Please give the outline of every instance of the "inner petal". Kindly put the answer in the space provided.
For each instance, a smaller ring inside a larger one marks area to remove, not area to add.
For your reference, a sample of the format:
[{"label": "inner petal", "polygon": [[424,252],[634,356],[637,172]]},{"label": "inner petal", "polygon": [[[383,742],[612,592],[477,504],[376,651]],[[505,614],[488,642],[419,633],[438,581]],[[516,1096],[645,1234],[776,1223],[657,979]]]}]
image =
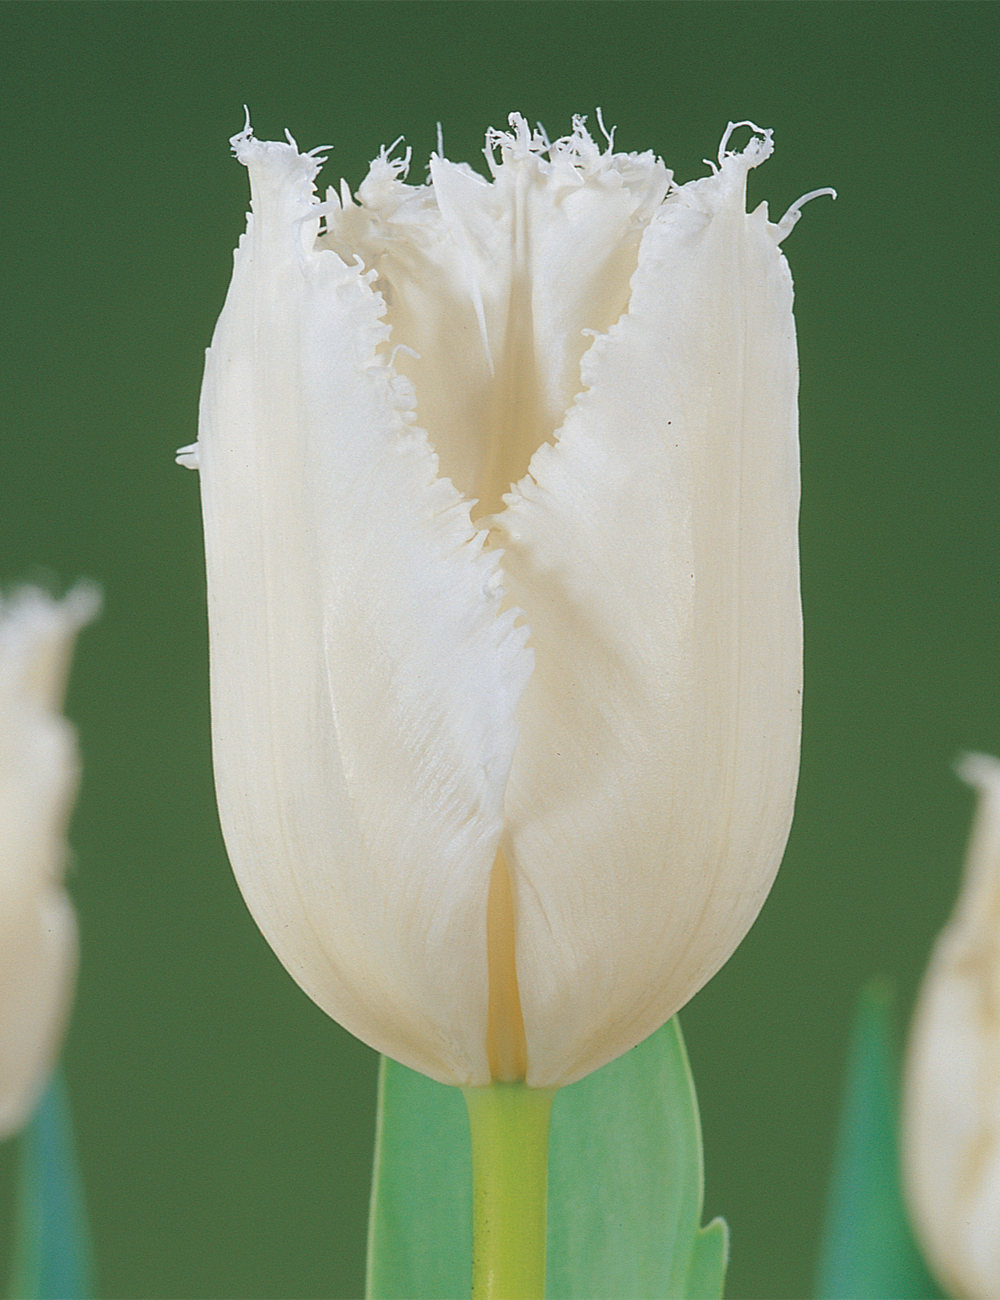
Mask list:
[{"label": "inner petal", "polygon": [[573,135],[551,144],[516,116],[512,132],[488,136],[491,182],[464,165],[432,156],[430,185],[412,188],[400,180],[405,161],[379,157],[359,191],[356,206],[345,193],[342,207],[330,215],[322,242],[344,257],[360,256],[377,274],[375,285],[386,301],[394,357],[395,370],[411,379],[416,393],[416,416],[438,454],[440,469],[468,499],[476,499],[473,518],[501,511],[503,495],[526,473],[533,453],[554,435],[580,387],[580,361],[590,342],[588,331],[605,332],[625,311],[642,231],[671,184],[670,174],[654,156],[602,153],[577,119]]}]

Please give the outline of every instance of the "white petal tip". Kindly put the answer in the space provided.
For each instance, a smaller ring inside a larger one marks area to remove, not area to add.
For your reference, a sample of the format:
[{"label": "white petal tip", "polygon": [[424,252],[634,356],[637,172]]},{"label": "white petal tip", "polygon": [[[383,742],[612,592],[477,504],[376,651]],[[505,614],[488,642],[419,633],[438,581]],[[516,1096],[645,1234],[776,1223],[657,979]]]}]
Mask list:
[{"label": "white petal tip", "polygon": [[989,755],[974,753],[967,753],[960,756],[955,765],[955,771],[963,781],[983,792],[1000,787],[1000,760]]},{"label": "white petal tip", "polygon": [[[754,168],[767,159],[773,151],[773,130],[761,128],[751,121],[745,120],[738,122],[729,122],[721,140],[718,152],[718,166],[721,170],[729,159],[741,159],[746,168]],[[755,133],[742,152],[728,152],[727,147],[733,133],[742,126],[748,127]]]},{"label": "white petal tip", "polygon": [[257,140],[254,136],[248,111],[244,105],[246,115],[244,128],[230,139],[229,143],[237,160],[245,166],[249,167],[258,162],[265,161],[273,164],[280,163],[285,168],[292,168],[310,180],[314,179],[325,159],[325,154],[332,146],[322,145],[300,154],[296,140],[286,128],[286,142]]},{"label": "white petal tip", "polygon": [[778,238],[779,242],[789,233],[798,220],[803,206],[815,198],[827,195],[836,201],[837,193],[833,188],[825,187],[807,193],[794,202],[776,224],[775,228],[778,232]]},{"label": "white petal tip", "polygon": [[253,133],[248,106],[244,105],[245,122],[242,130],[230,139],[231,148],[238,159],[242,162],[246,162],[245,154],[248,148],[253,142]]},{"label": "white petal tip", "polygon": [[200,467],[199,452],[199,444],[196,442],[177,450],[175,457],[177,464],[190,469],[197,469]]},{"label": "white petal tip", "polygon": [[85,579],[80,581],[66,594],[61,603],[67,623],[74,631],[82,628],[98,617],[103,605],[102,589],[94,582]]},{"label": "white petal tip", "polygon": [[9,596],[0,596],[0,625],[12,634],[17,630],[28,638],[47,635],[54,631],[70,636],[95,619],[102,608],[102,594],[99,585],[88,580],[81,580],[61,598],[50,595],[48,591],[36,586],[17,587]]}]

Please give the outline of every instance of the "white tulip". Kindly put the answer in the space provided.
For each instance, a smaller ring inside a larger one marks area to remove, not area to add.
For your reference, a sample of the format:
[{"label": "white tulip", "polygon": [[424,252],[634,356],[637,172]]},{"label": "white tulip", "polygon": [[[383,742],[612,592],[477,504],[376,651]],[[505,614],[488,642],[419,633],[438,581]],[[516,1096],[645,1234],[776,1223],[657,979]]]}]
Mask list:
[{"label": "white tulip", "polygon": [[0,1138],[19,1130],[30,1116],[57,1055],[75,984],[77,942],[75,916],[62,882],[67,853],[66,828],[79,777],[75,733],[60,712],[75,634],[97,612],[97,596],[90,588],[78,587],[60,602],[35,589],[23,589],[0,603]]},{"label": "white tulip", "polygon": [[993,1300],[1000,1295],[1000,760],[973,754],[961,763],[960,775],[979,790],[979,803],[959,898],[953,915],[935,945],[914,1016],[904,1087],[903,1146],[905,1185],[917,1232],[931,1268],[951,1295],[976,1300]]},{"label": "white tulip", "polygon": [[383,149],[357,194],[313,191],[322,159],[242,132],[231,143],[249,172],[253,208],[206,364],[198,440],[180,459],[200,468],[207,556],[215,775],[221,819],[236,877],[255,919],[289,972],[322,1008],[371,1046],[438,1080],[465,1086],[521,1078],[537,1088],[567,1084],[629,1049],[667,1020],[726,961],[758,913],[781,859],[792,812],[799,749],[801,654],[798,554],[797,364],[789,271],[779,248],[803,201],[774,225],[764,205],[745,213],[745,176],[771,153],[770,132],[756,132],[742,153],[727,152],[728,130],[710,176],[679,187],[654,155],[602,152],[576,119],[572,135],[551,143],[517,116],[486,138],[491,181],[435,153],[426,186],[403,183],[408,162]]}]

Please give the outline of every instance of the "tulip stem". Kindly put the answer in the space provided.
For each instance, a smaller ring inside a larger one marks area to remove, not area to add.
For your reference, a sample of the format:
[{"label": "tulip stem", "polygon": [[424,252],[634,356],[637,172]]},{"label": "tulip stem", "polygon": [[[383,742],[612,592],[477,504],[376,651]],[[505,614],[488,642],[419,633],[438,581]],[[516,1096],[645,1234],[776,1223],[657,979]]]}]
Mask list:
[{"label": "tulip stem", "polygon": [[549,1121],[555,1089],[532,1089],[521,1083],[495,1082],[488,1087],[463,1089],[469,1114],[472,1145],[473,1189],[473,1243],[472,1300],[544,1300],[545,1286],[546,1213]]}]

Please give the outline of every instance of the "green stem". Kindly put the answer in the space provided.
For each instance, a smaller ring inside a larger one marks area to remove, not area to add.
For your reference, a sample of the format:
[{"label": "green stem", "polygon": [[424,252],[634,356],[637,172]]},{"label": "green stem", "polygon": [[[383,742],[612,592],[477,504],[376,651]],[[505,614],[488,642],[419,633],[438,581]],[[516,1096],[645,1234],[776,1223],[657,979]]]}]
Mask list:
[{"label": "green stem", "polygon": [[494,1083],[488,1087],[464,1089],[471,1129],[473,1177],[473,1267],[472,1300],[544,1300],[549,1119],[555,1089],[530,1089],[522,1083]]}]

